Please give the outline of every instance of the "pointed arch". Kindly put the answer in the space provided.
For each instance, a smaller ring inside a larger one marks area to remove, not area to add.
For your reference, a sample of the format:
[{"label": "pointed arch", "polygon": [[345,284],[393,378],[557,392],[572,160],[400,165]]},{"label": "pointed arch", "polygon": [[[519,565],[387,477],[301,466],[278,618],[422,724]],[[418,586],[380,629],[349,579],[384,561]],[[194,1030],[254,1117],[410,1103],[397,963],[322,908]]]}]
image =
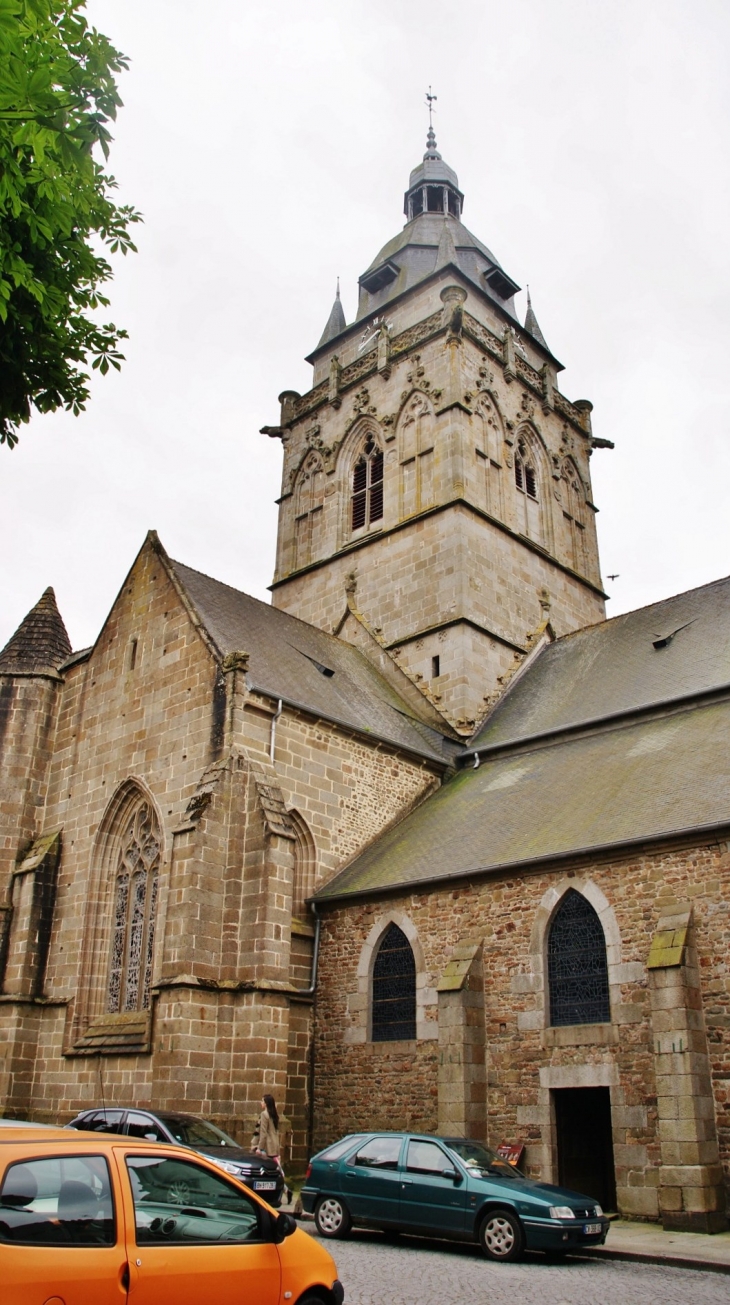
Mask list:
[{"label": "pointed arch", "polygon": [[371,1016],[372,1041],[412,1040],[416,1038],[416,967],[414,954],[408,939],[402,929],[392,921],[381,938],[374,960],[372,979]]},{"label": "pointed arch", "polygon": [[356,422],[342,446],[339,459],[342,512],[340,533],[342,543],[365,534],[374,527],[379,527],[384,515],[385,503],[384,466],[385,462],[383,437],[378,423],[369,417],[364,417]]},{"label": "pointed arch", "polygon": [[532,426],[525,422],[516,432],[514,445],[513,464],[514,510],[517,530],[544,547],[549,547],[549,503],[547,491],[550,483],[546,458],[542,442]]},{"label": "pointed arch", "polygon": [[431,401],[423,391],[414,390],[406,399],[401,408],[397,428],[398,450],[400,470],[400,518],[405,518],[432,506],[435,501],[435,415]]},{"label": "pointed arch", "polygon": [[292,892],[292,916],[304,920],[307,915],[307,899],[315,892],[317,875],[317,859],[316,846],[310,828],[298,811],[292,810],[287,813],[295,834],[294,855],[294,868]]},{"label": "pointed arch", "polygon": [[605,935],[597,912],[585,896],[571,887],[563,896],[552,916],[547,933],[547,972],[549,996],[550,1026],[556,1026],[610,1022],[609,975]]},{"label": "pointed arch", "polygon": [[161,867],[165,859],[161,817],[151,792],[142,780],[131,776],[118,786],[104,813],[93,845],[80,969],[81,983],[75,1004],[71,1033],[72,1038],[82,1033],[90,1021],[102,1015],[149,1009],[155,969],[157,923],[159,912]]},{"label": "pointed arch", "polygon": [[504,439],[504,425],[495,397],[486,391],[481,393],[474,408],[476,432],[476,446],[475,451],[478,467],[480,497],[487,512],[502,520],[504,516],[502,474]]},{"label": "pointed arch", "polygon": [[297,474],[294,489],[295,519],[295,567],[299,568],[307,565],[319,556],[322,548],[325,482],[325,473],[321,457],[318,452],[311,450],[304,459]]},{"label": "pointed arch", "polygon": [[415,1031],[413,1036],[421,1041],[438,1038],[437,998],[432,975],[427,973],[424,954],[417,931],[410,917],[398,909],[389,909],[375,919],[361,950],[357,971],[357,991],[348,994],[349,1027],[345,1030],[345,1041],[351,1043],[369,1041],[373,1035],[373,987],[375,967],[383,943],[392,925],[396,925],[406,940],[411,952],[415,967]]},{"label": "pointed arch", "polygon": [[560,475],[560,500],[562,508],[562,542],[565,558],[571,567],[582,574],[586,571],[586,545],[585,538],[586,498],[585,489],[576,465],[572,458],[566,458],[562,465]]}]

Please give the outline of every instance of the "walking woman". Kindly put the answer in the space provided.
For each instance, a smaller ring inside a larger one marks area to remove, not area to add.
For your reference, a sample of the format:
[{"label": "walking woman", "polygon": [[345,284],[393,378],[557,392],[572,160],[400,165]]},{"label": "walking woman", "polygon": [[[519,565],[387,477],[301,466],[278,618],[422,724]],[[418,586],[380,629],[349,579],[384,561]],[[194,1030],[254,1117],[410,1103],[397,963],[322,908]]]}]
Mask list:
[{"label": "walking woman", "polygon": [[271,1094],[264,1094],[261,1100],[262,1109],[258,1129],[258,1135],[255,1141],[255,1150],[272,1158],[278,1163],[281,1169],[279,1125],[279,1117],[274,1098]]}]

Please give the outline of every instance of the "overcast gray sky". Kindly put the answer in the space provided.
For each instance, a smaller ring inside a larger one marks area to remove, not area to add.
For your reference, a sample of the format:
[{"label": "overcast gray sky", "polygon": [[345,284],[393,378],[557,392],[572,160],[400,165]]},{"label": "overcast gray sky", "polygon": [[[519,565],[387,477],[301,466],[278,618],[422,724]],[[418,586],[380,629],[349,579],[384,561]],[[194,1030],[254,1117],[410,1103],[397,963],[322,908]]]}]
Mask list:
[{"label": "overcast gray sky", "polygon": [[12,453],[0,447],[0,646],[48,584],[53,584],[75,648],[93,641],[150,526],[177,559],[263,598],[273,570],[280,448],[258,429],[277,420],[279,391],[309,389],[311,371],[302,358],[319,340],[340,274],[345,315],[355,316],[357,277],[402,223],[402,198],[410,170],[423,155],[427,122],[423,93],[430,82],[437,94],[436,137],[466,196],[464,220],[522,286],[529,283],[540,327],[565,368],[560,385],[568,397],[594,401],[594,433],[616,441],[616,450],[595,452],[593,470],[601,555],[613,614],[711,580],[729,571],[730,389],[729,105],[730,7],[724,0],[424,0],[109,0],[89,0],[89,16],[131,59],[111,160],[122,198],[144,211],[138,255],[116,260],[110,317],[130,331],[122,374],[96,380],[87,414],[35,418]]}]

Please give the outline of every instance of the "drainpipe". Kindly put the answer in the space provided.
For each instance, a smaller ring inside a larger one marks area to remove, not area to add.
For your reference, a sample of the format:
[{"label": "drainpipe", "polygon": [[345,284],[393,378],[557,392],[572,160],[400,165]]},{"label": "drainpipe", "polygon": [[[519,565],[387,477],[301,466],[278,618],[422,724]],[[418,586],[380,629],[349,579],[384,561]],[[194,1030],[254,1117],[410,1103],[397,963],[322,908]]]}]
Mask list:
[{"label": "drainpipe", "polygon": [[271,726],[269,755],[271,763],[274,763],[275,744],[276,734],[276,727],[278,720],[282,713],[283,702],[279,697],[276,710],[272,717]]},{"label": "drainpipe", "polygon": [[310,1157],[313,1149],[314,1111],[315,1050],[314,1030],[316,1006],[316,991],[321,925],[321,918],[317,912],[315,903],[310,901],[310,906],[315,919],[315,933],[310,987],[304,991],[304,995],[312,996],[315,1000],[312,1006],[312,1014],[311,1037],[309,1053],[308,1094],[308,1113],[307,1146]]}]

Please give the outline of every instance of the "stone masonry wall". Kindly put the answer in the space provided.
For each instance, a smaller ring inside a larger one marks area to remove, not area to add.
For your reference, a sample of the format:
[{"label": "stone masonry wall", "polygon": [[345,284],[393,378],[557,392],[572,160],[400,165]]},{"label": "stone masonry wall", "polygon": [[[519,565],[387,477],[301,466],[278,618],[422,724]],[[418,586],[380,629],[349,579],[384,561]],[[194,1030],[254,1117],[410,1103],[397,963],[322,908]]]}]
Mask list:
[{"label": "stone masonry wall", "polygon": [[[657,1118],[657,1091],[647,959],[657,920],[677,902],[692,902],[721,1160],[730,1184],[730,907],[728,897],[729,854],[726,846],[713,844],[692,849],[649,853],[611,863],[589,864],[574,870],[496,876],[453,888],[328,909],[323,930],[317,1010],[315,1112],[317,1146],[358,1127],[416,1127],[435,1131],[437,1118],[437,1045],[431,1040],[410,1044],[353,1043],[353,1018],[357,1018],[358,964],[375,919],[386,921],[390,911],[412,921],[423,956],[422,982],[427,989],[437,984],[455,947],[466,940],[483,942],[484,994],[488,1086],[486,1136],[492,1146],[504,1141],[526,1142],[526,1171],[538,1179],[558,1181],[550,1095],[555,1088],[605,1085],[610,1088],[619,1208],[627,1215],[657,1219],[660,1152]],[[557,900],[569,886],[585,893],[597,908],[607,936],[611,990],[611,1024],[548,1028],[542,961],[545,930]],[[377,1075],[378,1097],[373,1101],[371,1084]]]}]

